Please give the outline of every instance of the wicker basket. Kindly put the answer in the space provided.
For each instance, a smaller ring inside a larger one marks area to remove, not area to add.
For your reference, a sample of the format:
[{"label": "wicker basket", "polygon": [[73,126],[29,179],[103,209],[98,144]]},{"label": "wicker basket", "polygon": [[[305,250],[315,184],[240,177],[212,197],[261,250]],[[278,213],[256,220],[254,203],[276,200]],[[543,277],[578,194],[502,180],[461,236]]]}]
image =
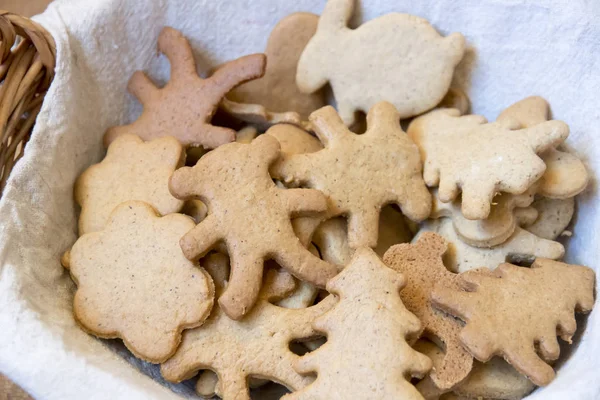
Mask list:
[{"label": "wicker basket", "polygon": [[25,145],[29,138],[46,93],[54,76],[55,58],[56,53],[54,40],[46,30],[30,19],[13,14],[7,11],[0,10],[0,132],[1,136],[0,149],[0,197],[3,192],[9,175],[18,159],[23,155]]}]

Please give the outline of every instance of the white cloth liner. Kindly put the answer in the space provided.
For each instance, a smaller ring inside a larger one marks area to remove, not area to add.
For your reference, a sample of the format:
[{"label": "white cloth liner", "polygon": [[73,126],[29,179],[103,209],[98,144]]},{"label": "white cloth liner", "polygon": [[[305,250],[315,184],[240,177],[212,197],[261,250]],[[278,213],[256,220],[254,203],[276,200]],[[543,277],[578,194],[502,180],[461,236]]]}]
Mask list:
[{"label": "white cloth liner", "polygon": [[[57,75],[45,101],[23,159],[16,166],[0,204],[0,369],[37,398],[52,399],[87,398],[175,398],[193,393],[191,388],[177,388],[179,395],[133,368],[116,352],[81,331],[72,320],[71,303],[74,285],[59,263],[59,256],[76,240],[76,210],[72,195],[72,183],[87,166],[100,160],[103,152],[101,137],[107,127],[131,120],[141,109],[125,92],[126,82],[136,69],[147,70],[156,80],[164,82],[168,75],[168,64],[163,57],[156,57],[156,38],[163,25],[174,26],[192,40],[201,72],[228,59],[263,50],[271,29],[280,18],[294,11],[322,12],[325,0],[232,0],[228,1],[160,0],[58,0],[37,20],[48,29],[57,42]],[[367,20],[392,11],[406,12],[427,18],[444,34],[455,31],[464,33],[471,48],[455,77],[458,84],[468,90],[475,111],[493,120],[501,109],[526,96],[538,93],[550,101],[554,116],[567,122],[572,129],[568,143],[580,153],[596,176],[600,170],[600,114],[598,106],[600,54],[600,3],[590,0],[573,1],[547,0],[528,2],[513,0],[488,0],[470,3],[447,0],[398,1],[392,0],[362,0],[358,19]],[[550,386],[531,395],[529,399],[600,399],[598,372],[600,365],[600,312],[597,308],[588,319],[586,331]],[[568,242],[568,261],[596,267],[600,258],[596,228],[600,224],[597,203],[597,186],[594,180],[581,198],[574,236]],[[156,376],[157,369],[138,362],[139,368]]]}]

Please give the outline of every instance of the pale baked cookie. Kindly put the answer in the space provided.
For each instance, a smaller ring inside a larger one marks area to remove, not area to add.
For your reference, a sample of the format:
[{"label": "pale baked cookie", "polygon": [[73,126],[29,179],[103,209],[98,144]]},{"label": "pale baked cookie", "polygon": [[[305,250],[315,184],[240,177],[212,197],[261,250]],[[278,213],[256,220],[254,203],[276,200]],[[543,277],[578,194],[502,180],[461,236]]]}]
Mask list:
[{"label": "pale baked cookie", "polygon": [[[586,187],[589,179],[589,175],[584,164],[577,156],[552,147],[539,155],[547,166],[546,170],[538,184],[537,193],[548,198],[562,199],[572,197],[582,192]],[[497,118],[497,122],[510,126],[528,128],[542,123],[549,120],[550,109],[548,102],[539,96],[533,96],[524,99],[512,105],[503,111]]]},{"label": "pale baked cookie", "polygon": [[431,209],[431,196],[422,179],[422,164],[417,147],[400,128],[398,113],[390,103],[380,101],[367,114],[368,128],[364,134],[356,135],[348,130],[332,107],[325,107],[311,114],[310,119],[318,136],[325,148],[314,153],[293,155],[277,165],[277,170],[273,172],[275,178],[281,178],[286,182],[318,189],[328,196],[329,216],[345,215],[348,220],[348,243],[351,248],[366,246],[373,247],[377,246],[379,214],[383,206],[391,203],[398,204],[404,215],[418,221],[428,217]]},{"label": "pale baked cookie", "polygon": [[451,219],[457,234],[464,242],[472,246],[485,248],[495,246],[504,242],[513,234],[517,226],[529,225],[535,221],[538,216],[537,210],[529,206],[534,202],[535,190],[528,190],[524,194],[518,195],[503,193],[494,197],[489,216],[482,220],[471,220],[464,217],[461,211],[461,203],[459,199],[446,203],[440,201],[437,189],[433,189],[433,204],[431,218],[435,219],[443,217],[447,217]]},{"label": "pale baked cookie", "polygon": [[451,87],[441,102],[437,107],[440,108],[451,108],[459,110],[461,115],[465,115],[469,112],[471,104],[470,100],[466,93],[462,89],[456,88]]},{"label": "pale baked cookie", "polygon": [[489,215],[494,196],[498,192],[521,194],[530,188],[545,173],[546,165],[539,155],[563,142],[569,134],[568,126],[560,121],[549,121],[515,131],[501,122],[487,123],[485,118],[476,115],[460,116],[457,109],[437,109],[415,119],[411,123],[408,130],[409,135],[419,147],[424,161],[424,180],[429,187],[439,187],[438,192],[439,198],[443,203],[455,200],[462,191],[462,213],[466,219],[486,219]]},{"label": "pale baked cookie", "polygon": [[276,112],[270,110],[260,104],[241,103],[223,98],[219,105],[219,109],[230,117],[240,122],[254,125],[263,132],[273,126],[279,124],[290,124],[305,128],[309,128],[310,124],[302,119],[298,113],[292,111]]},{"label": "pale baked cookie", "polygon": [[410,400],[423,398],[409,380],[411,376],[424,376],[431,367],[431,361],[425,356],[411,349],[406,340],[420,330],[420,321],[405,308],[398,292],[406,285],[402,275],[386,267],[370,248],[361,248],[356,251],[350,264],[337,276],[328,282],[327,289],[339,299],[338,304],[313,322],[315,330],[326,333],[327,342],[318,349],[300,358],[295,364],[296,370],[302,374],[317,373],[315,382],[294,393],[284,396],[284,400],[299,399],[323,400],[371,399],[394,398]]},{"label": "pale baked cookie", "polygon": [[406,287],[400,293],[402,301],[408,310],[417,316],[423,325],[419,336],[432,337],[442,341],[445,350],[442,361],[435,366],[436,368],[430,372],[429,376],[435,386],[443,390],[451,389],[465,379],[472,368],[473,358],[462,346],[459,339],[461,324],[454,318],[433,308],[429,300],[432,290],[436,284],[442,284],[446,287],[460,288],[457,283],[458,275],[447,270],[442,260],[442,255],[447,251],[447,242],[436,233],[426,232],[413,244],[401,244],[393,246],[385,253],[383,260],[387,266],[403,275],[407,281]]},{"label": "pale baked cookie", "polygon": [[434,232],[445,238],[449,244],[448,250],[444,257],[445,264],[452,272],[463,272],[484,266],[494,270],[498,265],[507,261],[532,261],[537,257],[559,259],[563,257],[565,250],[561,243],[541,238],[521,228],[517,227],[512,235],[502,244],[489,248],[477,248],[464,243],[456,233],[451,220],[447,218],[443,218],[436,220],[430,220],[421,225],[421,230],[416,234],[415,241],[422,233],[430,231]]},{"label": "pale baked cookie", "polygon": [[79,235],[103,229],[113,209],[122,202],[136,200],[147,202],[163,215],[180,211],[184,202],[169,194],[168,181],[174,170],[183,165],[185,154],[180,143],[172,137],[159,138],[145,143],[136,135],[122,135],[109,146],[106,156],[101,162],[90,167],[79,177],[74,186],[75,201],[82,207],[79,222]]},{"label": "pale baked cookie", "polygon": [[566,264],[551,260],[538,258],[529,268],[504,263],[492,272],[486,268],[471,270],[459,276],[463,291],[446,287],[442,281],[434,289],[431,299],[434,306],[459,318],[467,323],[460,333],[461,341],[467,350],[479,361],[486,362],[493,356],[502,356],[521,373],[527,376],[535,385],[546,386],[554,379],[555,372],[547,362],[556,360],[560,353],[557,335],[570,344],[576,328],[575,312],[587,313],[594,307],[595,272],[591,269],[583,266]]},{"label": "pale baked cookie", "polygon": [[[353,251],[348,244],[347,221],[342,217],[335,217],[324,222],[316,229],[312,240],[319,249],[322,257],[325,261],[338,265],[346,265],[352,257]],[[378,242],[374,250],[381,258],[392,245],[410,242],[414,235],[409,228],[406,220],[400,211],[390,205],[382,208],[379,219],[379,225]]]},{"label": "pale baked cookie", "polygon": [[227,94],[227,98],[239,103],[249,103],[260,104],[277,113],[292,111],[298,113],[301,119],[306,120],[310,113],[326,104],[324,96],[321,90],[311,94],[301,93],[296,84],[296,71],[299,58],[306,45],[316,31],[319,17],[311,13],[299,12],[287,16],[280,20],[271,33],[265,51],[268,60],[265,75],[260,79],[249,82],[239,86]]},{"label": "pale baked cookie", "polygon": [[115,208],[103,230],[83,235],[74,245],[69,256],[69,271],[77,286],[73,308],[75,317],[84,330],[101,338],[122,338],[127,348],[139,358],[154,363],[163,362],[174,353],[181,340],[182,330],[200,326],[209,315],[214,299],[214,288],[212,280],[205,270],[196,266],[185,258],[179,246],[179,238],[195,226],[191,218],[178,214],[172,214],[162,217],[148,204],[137,201],[123,203]]},{"label": "pale baked cookie", "polygon": [[550,240],[555,240],[565,231],[572,219],[575,209],[575,198],[559,199],[540,198],[531,205],[538,211],[538,217],[533,224],[526,227],[526,230],[536,235],[536,236]]},{"label": "pale baked cookie", "polygon": [[264,54],[249,55],[225,64],[218,69],[207,79],[200,78],[197,72],[191,46],[186,38],[179,31],[165,26],[158,37],[158,50],[167,56],[171,64],[171,73],[169,82],[162,88],[156,87],[144,72],[138,70],[129,81],[128,90],[144,105],[144,110],[138,119],[129,125],[114,127],[108,130],[103,138],[106,147],[122,134],[135,134],[146,140],[167,136],[174,136],[185,146],[202,146],[210,149],[235,140],[235,130],[211,125],[210,121],[223,97],[233,88],[245,82],[263,76],[267,59]]},{"label": "pale baked cookie", "polygon": [[405,118],[420,114],[436,106],[447,92],[456,66],[463,57],[465,44],[464,37],[456,32],[444,38],[424,19],[411,15],[396,13],[388,14],[365,23],[355,29],[350,29],[347,24],[353,12],[355,0],[329,0],[319,20],[317,31],[304,50],[299,60],[296,81],[300,91],[307,93],[314,93],[329,82],[333,90],[339,113],[345,124],[349,126],[355,121],[355,111],[368,111],[380,101],[387,101],[393,104],[399,112],[398,117]]},{"label": "pale baked cookie", "polygon": [[261,287],[265,259],[273,259],[282,267],[301,279],[322,287],[327,281],[337,273],[337,267],[320,260],[303,247],[292,228],[291,218],[301,216],[314,216],[326,210],[326,201],[322,193],[313,189],[280,189],[273,182],[268,170],[269,166],[279,155],[280,143],[271,135],[262,135],[248,144],[232,143],[221,146],[202,157],[194,168],[186,167],[176,170],[170,181],[171,192],[177,197],[183,199],[198,198],[208,205],[209,215],[192,230],[183,236],[180,242],[184,253],[190,259],[196,259],[206,255],[219,241],[224,241],[232,263],[228,286],[219,299],[220,306],[231,318],[240,319],[252,309]]},{"label": "pale baked cookie", "polygon": [[294,339],[316,336],[316,332],[311,326],[311,322],[334,304],[335,299],[331,297],[310,308],[295,310],[274,306],[268,302],[280,299],[294,289],[294,281],[288,273],[269,270],[260,298],[255,307],[240,321],[231,320],[220,308],[216,308],[203,327],[185,332],[181,345],[173,357],[161,365],[161,373],[168,381],[177,382],[191,378],[201,369],[210,369],[216,372],[219,382],[216,387],[216,393],[225,400],[249,399],[248,386],[248,376],[254,375],[278,382],[293,390],[301,389],[312,381],[312,377],[303,377],[294,371],[292,366],[298,356],[290,351],[288,343]]}]

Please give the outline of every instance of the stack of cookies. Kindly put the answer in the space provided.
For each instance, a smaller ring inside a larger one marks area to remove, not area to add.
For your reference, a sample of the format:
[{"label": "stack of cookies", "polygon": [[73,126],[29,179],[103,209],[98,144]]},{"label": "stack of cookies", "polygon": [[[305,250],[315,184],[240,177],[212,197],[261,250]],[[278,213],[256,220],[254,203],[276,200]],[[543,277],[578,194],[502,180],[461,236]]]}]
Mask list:
[{"label": "stack of cookies", "polygon": [[[251,389],[274,382],[287,387],[286,399],[412,399],[523,398],[537,386],[547,386],[556,375],[552,365],[561,355],[557,336],[570,343],[576,329],[575,312],[588,313],[594,305],[595,274],[591,268],[561,263],[565,247],[555,239],[572,234],[567,230],[575,209],[574,197],[585,189],[589,177],[583,162],[562,147],[569,133],[567,124],[549,118],[549,104],[540,97],[529,97],[507,108],[492,124],[479,115],[468,115],[469,97],[449,84],[466,46],[462,35],[455,33],[443,38],[425,19],[403,14],[388,14],[352,30],[346,26],[353,12],[353,0],[329,0],[321,16],[299,12],[283,19],[273,31],[264,54],[248,55],[221,65],[206,79],[199,78],[190,44],[176,29],[163,28],[157,47],[171,61],[171,79],[160,89],[140,70],[131,77],[128,89],[145,107],[133,123],[109,129],[105,135],[106,158],[86,170],[75,184],[75,199],[80,206],[79,239],[61,260],[77,285],[73,307],[75,319],[84,330],[100,338],[120,338],[136,357],[159,366],[164,379],[177,383],[194,378],[198,395],[248,400]],[[330,83],[338,110],[327,104],[323,87]]]}]

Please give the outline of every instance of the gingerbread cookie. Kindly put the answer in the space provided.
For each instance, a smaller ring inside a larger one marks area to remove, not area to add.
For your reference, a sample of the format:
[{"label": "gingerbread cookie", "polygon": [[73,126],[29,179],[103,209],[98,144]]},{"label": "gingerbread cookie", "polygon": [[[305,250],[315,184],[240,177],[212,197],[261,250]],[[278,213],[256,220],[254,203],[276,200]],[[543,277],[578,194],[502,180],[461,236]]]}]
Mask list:
[{"label": "gingerbread cookie", "polygon": [[538,155],[564,141],[569,134],[568,126],[561,121],[547,121],[537,125],[515,131],[501,123],[485,123],[484,117],[473,115],[460,117],[457,109],[438,109],[412,120],[407,133],[419,145],[424,161],[424,180],[429,187],[439,187],[438,193],[441,202],[451,202],[462,190],[462,213],[466,219],[486,219],[489,215],[493,198],[498,191],[514,194],[522,194],[534,184],[545,172],[546,166]]},{"label": "gingerbread cookie", "polygon": [[318,136],[325,148],[314,153],[294,155],[279,164],[274,176],[285,181],[318,189],[329,197],[329,216],[344,215],[348,217],[348,242],[351,249],[363,246],[376,247],[378,237],[378,224],[380,211],[383,206],[392,203],[398,204],[403,214],[414,220],[426,219],[431,210],[431,197],[421,177],[422,166],[418,150],[399,126],[399,115],[392,104],[385,102],[379,102],[367,114],[368,130],[362,135],[356,135],[348,130],[332,107],[327,106],[311,114],[310,119]]},{"label": "gingerbread cookie", "polygon": [[[341,217],[336,217],[323,222],[315,231],[312,240],[319,249],[323,259],[328,262],[339,265],[346,265],[352,257],[353,251],[348,245],[347,223],[345,219]],[[379,220],[379,225],[378,242],[374,250],[381,258],[389,248],[396,244],[410,242],[413,236],[412,232],[409,228],[406,220],[402,213],[390,205],[382,208]]]},{"label": "gingerbread cookie", "polygon": [[442,260],[442,255],[447,251],[447,244],[443,238],[434,233],[426,232],[413,244],[399,244],[392,247],[385,253],[383,260],[387,266],[400,273],[407,279],[406,287],[400,293],[402,301],[408,310],[417,316],[423,325],[420,335],[431,336],[443,341],[445,352],[443,359],[429,375],[434,384],[441,389],[450,389],[465,379],[471,370],[473,361],[472,357],[462,346],[459,340],[461,325],[457,320],[433,308],[429,300],[432,291],[436,283],[449,287],[459,288],[456,282],[458,275],[448,271]]},{"label": "gingerbread cookie", "polygon": [[172,214],[162,217],[147,203],[136,201],[123,203],[114,209],[103,230],[83,235],[74,245],[69,256],[69,271],[77,286],[73,306],[75,318],[86,331],[103,338],[122,338],[127,348],[139,358],[155,363],[163,362],[174,353],[181,340],[182,330],[200,326],[208,316],[213,305],[214,289],[212,280],[204,269],[196,267],[184,257],[179,246],[179,238],[196,225],[189,217],[178,214]]},{"label": "gingerbread cookie", "polygon": [[529,377],[534,384],[541,386],[547,385],[554,379],[555,371],[546,361],[556,360],[560,353],[557,335],[569,343],[576,330],[575,312],[588,313],[594,306],[595,273],[592,269],[577,265],[570,265],[551,260],[537,258],[530,268],[520,267],[509,264],[501,264],[494,272],[484,268],[461,274],[461,282],[465,291],[445,287],[443,282],[436,286],[431,296],[433,305],[463,320],[466,324],[460,335],[461,342],[472,355],[479,360],[485,362],[495,355],[501,355],[520,372]]},{"label": "gingerbread cookie", "polygon": [[[589,179],[589,175],[583,162],[576,156],[553,147],[540,155],[547,168],[539,183],[537,193],[550,198],[561,199],[572,197],[582,192],[586,187]],[[548,121],[550,112],[549,104],[546,100],[538,96],[531,96],[516,103],[505,109],[498,117],[496,121],[507,125],[527,128]]]},{"label": "gingerbread cookie", "polygon": [[261,135],[249,144],[232,143],[219,147],[201,158],[194,168],[186,167],[176,170],[170,181],[171,192],[180,199],[199,198],[209,207],[209,216],[183,237],[180,242],[184,253],[189,259],[196,259],[203,256],[221,241],[225,241],[232,264],[231,274],[227,288],[219,299],[219,303],[227,315],[238,320],[251,309],[257,298],[261,286],[264,260],[271,258],[300,279],[321,286],[337,273],[337,268],[317,258],[304,248],[294,233],[290,219],[303,215],[310,216],[326,210],[326,200],[319,191],[308,189],[280,189],[273,183],[268,170],[269,166],[279,155],[279,142],[270,135]]},{"label": "gingerbread cookie", "polygon": [[559,199],[540,198],[533,203],[532,207],[536,209],[538,213],[538,217],[533,224],[526,227],[526,230],[539,237],[550,240],[555,240],[566,230],[574,214],[575,208],[575,198]]},{"label": "gingerbread cookie", "polygon": [[265,52],[268,61],[265,75],[260,79],[249,82],[239,86],[226,95],[228,99],[241,103],[251,103],[260,104],[273,111],[278,112],[295,111],[303,120],[307,119],[309,114],[327,104],[321,90],[311,94],[303,94],[296,85],[296,71],[299,58],[306,45],[317,29],[319,17],[311,13],[299,12],[286,16],[275,26],[269,38]]},{"label": "gingerbread cookie", "polygon": [[215,309],[208,321],[200,328],[185,332],[181,345],[173,357],[161,365],[161,373],[168,381],[177,382],[191,378],[201,369],[211,369],[217,373],[219,382],[215,391],[225,400],[249,399],[248,386],[248,377],[251,375],[263,377],[280,383],[292,390],[300,389],[311,382],[312,378],[299,376],[291,366],[298,357],[289,350],[289,342],[294,339],[308,338],[317,334],[311,326],[311,322],[330,308],[336,300],[331,297],[310,308],[295,310],[274,306],[268,302],[280,299],[294,289],[294,281],[288,273],[269,270],[261,294],[261,298],[253,309],[240,321],[231,320],[220,308]]},{"label": "gingerbread cookie", "polygon": [[129,125],[114,127],[106,132],[104,139],[106,147],[119,136],[128,133],[136,134],[146,140],[167,136],[174,136],[185,146],[201,146],[212,149],[235,139],[235,130],[211,125],[210,121],[223,97],[233,88],[247,81],[261,77],[264,73],[266,61],[264,54],[249,55],[225,64],[207,79],[202,79],[198,75],[190,44],[180,32],[170,27],[165,27],[161,32],[158,39],[158,50],[167,56],[171,64],[171,76],[169,82],[162,88],[157,88],[143,72],[139,71],[134,74],[129,82],[128,89],[144,106],[144,110],[138,119]]},{"label": "gingerbread cookie", "polygon": [[436,106],[448,91],[455,68],[463,56],[465,44],[463,35],[454,33],[444,38],[424,19],[411,15],[396,13],[388,14],[367,22],[355,29],[348,28],[347,24],[353,12],[355,0],[329,0],[319,20],[317,31],[303,51],[298,64],[296,82],[302,92],[313,93],[329,82],[333,91],[340,115],[347,126],[355,121],[355,112],[360,110],[366,112],[383,100],[393,104],[398,111],[398,118],[407,118],[424,112]]},{"label": "gingerbread cookie", "polygon": [[162,215],[178,212],[184,203],[170,194],[168,188],[168,181],[175,169],[183,165],[185,154],[178,141],[170,137],[159,138],[145,143],[136,135],[122,135],[110,145],[106,156],[101,162],[90,167],[79,177],[74,186],[75,201],[82,207],[79,222],[79,235],[103,229],[113,209],[121,203],[131,200],[137,200],[149,203]]},{"label": "gingerbread cookie", "polygon": [[507,261],[531,262],[536,257],[559,259],[563,257],[565,250],[561,243],[541,238],[517,226],[515,232],[504,243],[490,248],[477,248],[464,243],[456,233],[451,221],[445,217],[438,220],[428,221],[422,225],[415,239],[425,232],[432,231],[445,238],[449,242],[449,247],[444,259],[446,267],[453,272],[464,272],[475,268],[484,267],[495,269],[498,265]]},{"label": "gingerbread cookie", "polygon": [[[464,217],[461,211],[460,200],[444,203],[439,200],[438,191],[433,189],[433,204],[431,218],[449,217],[452,221],[456,232],[465,243],[477,247],[491,247],[505,242],[514,232],[516,227],[533,223],[539,215],[535,208],[529,207],[534,200],[535,191],[529,190],[523,194],[517,195],[503,193],[495,197],[488,217],[483,220],[471,220]],[[520,209],[515,212],[516,207]]]},{"label": "gingerbread cookie", "polygon": [[329,311],[314,321],[313,326],[318,331],[326,333],[327,341],[322,347],[302,357],[295,365],[296,370],[302,374],[317,373],[316,381],[305,388],[283,397],[287,400],[296,399],[377,399],[384,398],[423,399],[408,379],[412,376],[423,376],[431,367],[431,360],[411,349],[406,340],[420,331],[420,321],[405,308],[398,292],[406,285],[402,275],[386,267],[370,248],[361,248],[356,250],[351,262],[340,274],[328,282],[327,289],[339,298],[339,302]]}]

